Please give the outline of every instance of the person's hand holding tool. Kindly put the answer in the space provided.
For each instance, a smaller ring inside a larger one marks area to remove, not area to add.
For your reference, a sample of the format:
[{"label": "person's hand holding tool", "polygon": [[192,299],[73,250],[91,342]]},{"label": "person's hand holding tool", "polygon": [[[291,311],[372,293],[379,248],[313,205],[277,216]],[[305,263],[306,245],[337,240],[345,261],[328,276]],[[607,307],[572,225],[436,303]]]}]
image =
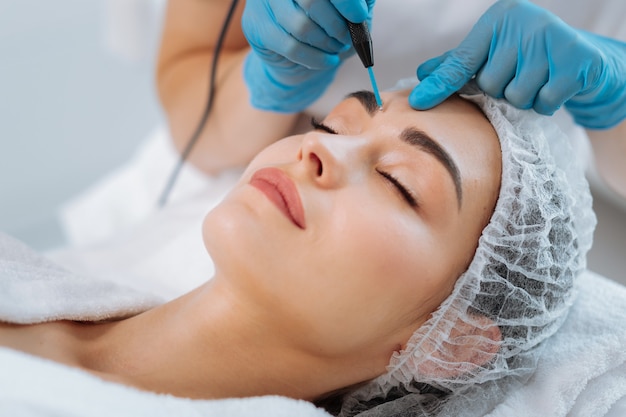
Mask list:
[{"label": "person's hand holding tool", "polygon": [[303,110],[318,98],[332,81],[336,71],[343,60],[354,53],[346,21],[360,23],[371,19],[371,13],[375,0],[255,0],[246,2],[242,20],[243,31],[252,49],[246,58],[244,65],[244,78],[250,92],[252,105],[260,109],[288,113],[295,113]]},{"label": "person's hand holding tool", "polygon": [[525,0],[501,0],[493,5],[479,20],[458,47],[440,56],[427,61],[417,68],[417,75],[421,82],[412,92],[409,98],[410,105],[416,109],[423,110],[435,106],[459,89],[475,75],[480,88],[492,97],[505,98],[515,106],[524,109],[532,108],[540,114],[551,115],[564,104],[579,125],[595,129],[610,128],[626,118],[626,43],[572,28],[551,13]]}]

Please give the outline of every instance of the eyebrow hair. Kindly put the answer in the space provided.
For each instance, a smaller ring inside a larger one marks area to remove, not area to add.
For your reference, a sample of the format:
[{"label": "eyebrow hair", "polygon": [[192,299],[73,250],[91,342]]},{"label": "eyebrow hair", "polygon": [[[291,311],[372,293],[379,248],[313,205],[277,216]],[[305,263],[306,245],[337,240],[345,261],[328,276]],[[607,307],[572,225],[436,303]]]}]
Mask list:
[{"label": "eyebrow hair", "polygon": [[373,92],[366,90],[362,90],[360,91],[356,91],[346,95],[344,99],[355,98],[360,102],[370,116],[372,116],[378,111],[379,107],[375,96]]},{"label": "eyebrow hair", "polygon": [[[450,174],[454,184],[459,208],[461,207],[463,197],[460,172],[457,165],[454,160],[444,148],[436,141],[423,131],[414,127],[408,127],[401,132],[400,139],[405,142],[420,149],[436,158]],[[349,94],[344,98],[356,98],[371,117],[378,111],[378,105],[374,93],[367,90],[361,90]]]}]

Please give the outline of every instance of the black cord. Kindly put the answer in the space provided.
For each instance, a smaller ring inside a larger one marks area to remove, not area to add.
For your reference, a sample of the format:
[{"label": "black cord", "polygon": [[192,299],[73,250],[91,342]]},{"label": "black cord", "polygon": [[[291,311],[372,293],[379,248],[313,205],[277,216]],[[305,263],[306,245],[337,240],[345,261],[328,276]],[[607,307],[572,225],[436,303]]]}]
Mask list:
[{"label": "black cord", "polygon": [[194,133],[184,149],[181,153],[178,163],[170,175],[167,183],[162,193],[158,203],[158,207],[164,207],[181,170],[190,153],[197,142],[209,116],[213,106],[215,87],[216,71],[219,57],[227,31],[238,2],[238,0],[232,0],[230,7],[224,21],[214,50],[211,68],[208,97],[202,117]]}]

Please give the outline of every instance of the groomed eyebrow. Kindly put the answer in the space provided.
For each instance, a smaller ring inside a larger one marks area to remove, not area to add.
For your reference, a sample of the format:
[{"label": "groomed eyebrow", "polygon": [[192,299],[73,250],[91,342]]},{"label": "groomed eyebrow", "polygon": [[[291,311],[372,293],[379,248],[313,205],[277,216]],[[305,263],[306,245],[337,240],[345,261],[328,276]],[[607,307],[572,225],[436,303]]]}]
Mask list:
[{"label": "groomed eyebrow", "polygon": [[[459,208],[461,207],[462,201],[462,192],[460,172],[457,165],[448,152],[426,133],[414,127],[408,127],[401,132],[400,139],[406,143],[416,147],[436,158],[444,167],[449,173],[453,181],[456,193]],[[371,117],[378,111],[378,105],[374,93],[366,90],[349,93],[345,98],[356,98]]]},{"label": "groomed eyebrow", "polygon": [[353,92],[345,96],[345,99],[356,98],[362,105],[370,116],[372,116],[378,111],[379,107],[375,96],[373,92],[366,90],[359,91]]}]

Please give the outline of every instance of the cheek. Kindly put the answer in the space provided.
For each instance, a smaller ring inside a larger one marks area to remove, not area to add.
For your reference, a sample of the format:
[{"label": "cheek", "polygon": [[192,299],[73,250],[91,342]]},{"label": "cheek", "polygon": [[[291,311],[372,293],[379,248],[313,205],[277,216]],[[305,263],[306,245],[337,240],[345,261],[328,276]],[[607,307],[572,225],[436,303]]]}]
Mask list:
[{"label": "cheek", "polygon": [[[318,256],[314,265],[324,265],[328,268],[318,268],[315,286],[333,289],[330,295],[327,290],[321,298],[335,300],[326,305],[340,305],[344,311],[341,329],[336,333],[347,334],[356,341],[361,337],[377,337],[396,330],[421,324],[447,296],[451,291],[455,278],[451,276],[445,256],[437,250],[441,246],[426,226],[415,220],[408,220],[398,213],[394,213],[395,219],[389,219],[390,211],[386,211],[387,218],[368,206],[367,213],[346,213],[341,216],[336,213],[331,224],[334,233],[328,237],[323,259]],[[366,334],[353,335],[355,329]],[[325,322],[337,319],[330,315]],[[335,311],[330,306],[327,311]]]},{"label": "cheek", "polygon": [[344,262],[345,279],[349,280],[353,287],[349,289],[359,294],[360,302],[369,302],[380,306],[381,310],[393,310],[396,316],[427,316],[444,300],[451,291],[458,275],[455,266],[454,258],[456,254],[454,249],[447,250],[448,246],[455,246],[435,229],[417,216],[392,211],[387,207],[379,210],[370,206],[362,214],[348,213],[334,218],[333,227],[339,232],[334,238],[333,251],[335,259],[340,259]]},{"label": "cheek", "polygon": [[367,287],[375,294],[395,282],[401,283],[424,272],[428,273],[429,266],[431,238],[426,227],[418,221],[407,218],[403,213],[378,206],[373,201],[367,205],[367,210],[333,213],[329,229],[330,237],[324,240],[332,242],[328,255],[334,259],[334,263],[341,262],[344,275],[348,275],[352,271],[360,282],[367,283]]}]

